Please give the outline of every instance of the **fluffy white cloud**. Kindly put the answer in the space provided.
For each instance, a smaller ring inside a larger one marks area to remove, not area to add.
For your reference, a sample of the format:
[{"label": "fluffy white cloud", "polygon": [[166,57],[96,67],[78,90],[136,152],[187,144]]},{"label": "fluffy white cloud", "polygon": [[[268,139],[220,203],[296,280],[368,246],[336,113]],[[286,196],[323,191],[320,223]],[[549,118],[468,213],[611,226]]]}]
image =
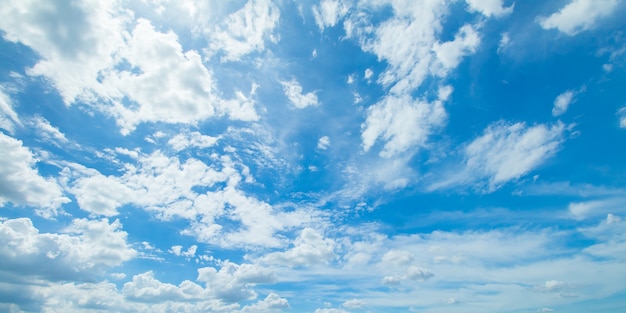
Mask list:
[{"label": "fluffy white cloud", "polygon": [[555,28],[564,33],[571,36],[575,35],[580,32],[593,28],[600,19],[609,15],[613,12],[619,1],[615,0],[573,0],[562,8],[548,17],[544,17],[538,18],[540,25],[545,29],[551,29]]},{"label": "fluffy white cloud", "polygon": [[[248,195],[239,188],[240,182],[254,182],[247,167],[232,161],[230,157],[212,154],[208,160],[211,165],[194,158],[188,158],[184,163],[177,157],[168,157],[159,150],[149,155],[139,154],[132,163],[126,163],[122,165],[124,173],[120,176],[105,176],[94,170],[85,169],[75,165],[63,171],[65,178],[69,181],[68,188],[76,197],[81,208],[94,215],[112,216],[118,214],[117,209],[124,205],[134,205],[154,214],[161,220],[170,220],[176,218],[182,218],[189,221],[191,225],[182,233],[194,236],[200,241],[219,245],[225,247],[254,246],[278,247],[286,244],[286,239],[274,235],[279,231],[284,231],[311,222],[314,214],[305,210],[285,212],[276,209],[267,203]],[[225,218],[236,223],[227,223],[227,228],[215,221],[220,218]],[[199,193],[196,188],[206,189]],[[258,223],[261,219],[265,223]]]},{"label": "fluffy white cloud", "polygon": [[275,264],[282,264],[292,267],[318,265],[327,263],[335,257],[334,249],[336,244],[332,239],[323,237],[318,231],[310,228],[304,228],[298,237],[294,241],[292,249],[282,252],[275,252],[265,255],[261,260],[266,263]]},{"label": "fluffy white cloud", "polygon": [[317,145],[317,149],[324,150],[326,150],[330,144],[330,140],[328,136],[323,136],[319,138]]},{"label": "fluffy white cloud", "polygon": [[37,160],[29,149],[23,146],[22,142],[0,132],[0,144],[3,148],[0,151],[0,160],[2,160],[0,167],[0,206],[7,202],[11,202],[16,205],[26,205],[40,208],[39,213],[48,217],[55,214],[62,204],[70,201],[68,198],[63,196],[63,192],[60,187],[54,179],[42,177],[36,168]]},{"label": "fluffy white cloud", "polygon": [[[78,3],[67,1],[53,5],[40,5],[34,1],[11,1],[0,10],[0,28],[4,30],[6,39],[28,45],[41,55],[41,59],[33,68],[28,70],[29,75],[41,75],[47,77],[59,91],[67,105],[74,103],[86,104],[115,117],[124,134],[133,131],[138,124],[146,122],[185,123],[193,124],[211,117],[227,116],[232,119],[249,121],[258,119],[253,101],[238,93],[236,98],[227,100],[219,97],[210,71],[203,65],[200,55],[194,50],[184,51],[174,32],[163,33],[155,30],[150,21],[144,19],[134,20],[128,11],[124,11],[113,3],[90,1]],[[254,1],[241,12],[244,16],[251,5],[253,14],[260,2]],[[134,25],[132,32],[126,29]],[[55,28],[48,25],[60,25]]]},{"label": "fluffy white cloud", "polygon": [[366,303],[365,301],[358,299],[350,299],[352,300],[345,301],[342,305],[343,307],[350,308],[358,308],[363,307]]},{"label": "fluffy white cloud", "polygon": [[197,284],[187,280],[183,281],[179,286],[161,282],[154,278],[154,272],[151,271],[133,276],[132,281],[124,284],[122,291],[125,296],[134,301],[154,303],[170,301],[189,301],[205,299],[209,298],[209,292]]},{"label": "fluffy white cloud", "polygon": [[455,36],[454,40],[442,43],[435,43],[432,48],[432,50],[435,54],[437,59],[439,62],[432,65],[436,68],[434,71],[443,77],[448,70],[449,70],[457,67],[463,57],[474,53],[480,42],[480,38],[478,32],[470,25],[464,25]]},{"label": "fluffy white cloud", "polygon": [[280,16],[280,11],[271,0],[249,0],[241,9],[228,16],[225,21],[212,32],[207,34],[211,39],[210,48],[210,52],[222,51],[226,54],[222,57],[222,61],[238,61],[243,56],[256,51],[263,51],[266,39],[276,43],[279,39],[273,32],[278,23]]},{"label": "fluffy white cloud", "polygon": [[309,106],[315,106],[319,105],[317,95],[313,92],[303,94],[303,89],[297,80],[293,79],[290,81],[282,81],[280,82],[283,87],[285,94],[291,103],[297,108],[301,109],[305,108]]},{"label": "fluffy white cloud", "polygon": [[261,300],[254,304],[245,307],[240,311],[243,313],[248,313],[246,312],[254,313],[259,312],[259,313],[280,311],[283,309],[289,309],[289,304],[287,300],[274,293],[270,293],[265,299]]},{"label": "fluffy white cloud", "polygon": [[513,11],[514,4],[508,7],[503,7],[503,0],[466,0],[467,3],[472,11],[476,11],[488,17],[493,16],[498,17],[509,14]]},{"label": "fluffy white cloud", "polygon": [[0,222],[0,236],[4,244],[0,251],[3,260],[0,270],[4,275],[14,276],[18,278],[36,278],[54,281],[63,280],[88,280],[104,269],[118,265],[133,258],[137,253],[126,241],[127,233],[121,230],[121,225],[119,221],[109,223],[106,219],[100,220],[75,219],[61,234],[49,233],[39,233],[38,229],[34,227],[31,220],[26,218],[18,218]]},{"label": "fluffy white cloud", "polygon": [[447,117],[443,104],[448,98],[452,90],[450,86],[440,88],[438,99],[430,103],[424,100],[414,99],[407,95],[398,96],[394,95],[389,95],[379,102],[368,108],[366,121],[362,125],[362,134],[363,148],[367,153],[377,140],[382,139],[385,143],[380,155],[384,157],[394,156],[415,147],[425,147],[429,136],[436,128],[443,125]]},{"label": "fluffy white cloud", "polygon": [[365,3],[362,8],[375,10],[384,5],[391,5],[393,12],[392,17],[377,25],[373,25],[367,18],[367,14],[353,14],[344,24],[348,37],[356,37],[359,41],[363,50],[374,53],[380,59],[387,61],[388,67],[379,77],[379,82],[385,86],[391,86],[391,92],[398,94],[408,93],[418,88],[429,75],[444,76],[458,65],[462,57],[471,54],[478,46],[480,42],[479,36],[474,27],[470,25],[461,26],[455,39],[449,42],[440,42],[439,37],[442,31],[441,22],[448,12],[445,1],[412,2],[404,1],[377,1]]},{"label": "fluffy white cloud", "polygon": [[222,300],[228,302],[235,302],[257,298],[257,293],[249,287],[258,284],[270,283],[276,281],[276,275],[273,271],[251,264],[242,264],[240,265],[227,261],[222,263],[219,270],[212,267],[207,267],[198,269],[198,281],[206,283],[207,287],[213,295]]},{"label": "fluffy white cloud", "polygon": [[347,14],[350,7],[348,3],[345,3],[338,0],[323,0],[318,6],[314,6],[312,10],[313,10],[314,17],[317,25],[323,31],[325,27],[329,26],[331,27],[335,26],[340,19]]},{"label": "fluffy white cloud", "polygon": [[[99,71],[114,64],[113,54],[123,42],[124,26],[127,15],[115,6],[115,2],[85,1],[64,1],[42,4],[37,1],[28,0],[26,1],[7,1],[0,9],[0,29],[5,30],[4,39],[14,42],[20,42],[34,49],[42,58],[28,71],[28,75],[42,75],[48,77],[59,91],[67,105],[71,104],[79,97],[87,97],[91,89],[97,88],[97,80]],[[111,17],[112,14],[120,16],[119,20]]]},{"label": "fluffy white cloud", "polygon": [[555,154],[560,148],[566,129],[565,125],[560,122],[552,125],[545,125],[541,124],[529,127],[523,123],[515,123],[497,122],[487,127],[482,135],[465,146],[464,151],[464,169],[431,186],[434,189],[460,184],[472,184],[476,183],[480,186],[486,187],[487,191],[493,191],[506,182],[517,179],[539,166],[546,160]]},{"label": "fluffy white cloud", "polygon": [[570,90],[568,90],[558,95],[554,101],[554,106],[552,110],[552,115],[556,117],[561,115],[565,113],[567,110],[571,102],[573,101],[574,97],[574,92]]},{"label": "fluffy white cloud", "polygon": [[21,126],[21,122],[18,117],[17,113],[13,110],[13,103],[10,97],[4,90],[0,85],[0,128],[4,129],[10,133],[14,133],[15,126]]},{"label": "fluffy white cloud", "polygon": [[169,140],[168,143],[174,150],[179,151],[186,149],[190,147],[197,148],[205,148],[213,146],[219,139],[219,137],[215,137],[204,135],[198,132],[191,132],[189,133],[182,133],[177,135]]},{"label": "fluffy white cloud", "polygon": [[420,267],[408,251],[396,250],[391,250],[384,254],[378,266],[379,266],[385,275],[382,280],[382,283],[386,285],[398,285],[406,281],[423,281],[430,278],[434,275],[430,270]]}]

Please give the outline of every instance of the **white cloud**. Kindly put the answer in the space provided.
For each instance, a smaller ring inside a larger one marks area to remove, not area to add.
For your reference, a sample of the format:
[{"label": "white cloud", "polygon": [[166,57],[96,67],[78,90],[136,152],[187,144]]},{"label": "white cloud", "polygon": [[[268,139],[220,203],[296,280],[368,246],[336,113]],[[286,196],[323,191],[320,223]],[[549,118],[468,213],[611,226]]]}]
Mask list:
[{"label": "white cloud", "polygon": [[[0,28],[5,31],[4,39],[14,42],[20,42],[36,50],[42,58],[32,68],[27,70],[28,75],[42,75],[50,78],[54,86],[58,89],[66,104],[71,104],[79,97],[89,97],[90,90],[97,89],[97,77],[101,70],[114,64],[113,55],[123,42],[124,26],[125,20],[128,16],[115,6],[115,2],[86,1],[76,2],[69,1],[42,4],[37,1],[30,0],[24,1],[6,1],[0,10]],[[112,14],[120,17],[113,19]]]},{"label": "white cloud", "polygon": [[315,20],[319,28],[323,31],[325,27],[329,26],[331,27],[335,26],[340,19],[348,13],[349,9],[349,4],[342,2],[338,0],[322,0],[319,6],[315,6],[312,8]]},{"label": "white cloud", "polygon": [[493,16],[498,17],[509,14],[513,11],[514,4],[508,7],[503,7],[503,0],[466,0],[467,3],[472,11],[476,11],[482,14],[487,17]]},{"label": "white cloud", "polygon": [[619,1],[615,0],[573,0],[562,8],[548,17],[542,17],[538,18],[540,25],[545,29],[551,29],[555,28],[564,33],[571,36],[575,35],[580,32],[593,28],[600,19],[609,15],[613,12]]},{"label": "white cloud", "polygon": [[300,109],[305,108],[309,106],[315,106],[319,105],[317,95],[313,92],[302,94],[303,90],[298,81],[294,79],[290,81],[282,81],[280,82],[283,87],[285,94],[289,100],[295,107]]},{"label": "white cloud", "polygon": [[571,102],[573,101],[574,97],[574,92],[570,90],[568,90],[558,95],[554,101],[554,106],[552,110],[552,115],[556,117],[561,115],[565,113],[567,110]]},{"label": "white cloud", "polygon": [[351,308],[358,308],[363,307],[366,303],[365,301],[358,299],[352,299],[345,301],[342,305],[342,307]]},{"label": "white cloud", "polygon": [[374,53],[379,59],[387,61],[388,67],[379,77],[378,81],[385,87],[391,87],[390,91],[395,94],[405,94],[417,89],[429,75],[442,76],[457,66],[463,56],[469,55],[475,51],[480,42],[479,37],[474,26],[466,25],[461,28],[453,41],[441,43],[438,38],[442,30],[441,22],[448,12],[445,2],[436,2],[381,1],[364,4],[364,8],[372,6],[374,10],[381,6],[390,4],[393,10],[393,16],[374,27],[364,14],[352,14],[350,19],[345,24],[346,32],[349,37],[357,37],[364,51]]},{"label": "white cloud", "polygon": [[448,71],[457,67],[463,57],[474,53],[480,43],[480,38],[478,32],[470,25],[464,25],[455,36],[454,40],[442,43],[435,43],[432,48],[432,50],[435,54],[437,59],[439,62],[434,64],[435,72],[442,76]]},{"label": "white cloud", "polygon": [[177,135],[169,140],[168,143],[175,151],[180,151],[186,149],[190,147],[204,149],[213,146],[219,139],[219,137],[215,137],[204,135],[198,132],[192,132],[188,133],[182,133]]},{"label": "white cloud", "polygon": [[529,127],[523,123],[515,123],[497,122],[487,127],[482,135],[464,147],[464,169],[455,174],[451,174],[447,180],[434,184],[431,188],[435,189],[457,184],[472,184],[477,183],[482,186],[486,185],[488,191],[493,191],[506,182],[517,179],[538,167],[546,160],[552,156],[559,150],[564,139],[565,125],[558,123],[551,125],[545,125],[541,124]]},{"label": "white cloud", "polygon": [[62,132],[57,128],[51,125],[49,121],[39,115],[31,120],[31,123],[34,128],[37,129],[38,134],[44,141],[54,143],[66,143],[69,141]]},{"label": "white cloud", "polygon": [[382,283],[386,285],[398,285],[406,281],[423,281],[433,277],[433,273],[429,270],[418,266],[411,254],[407,251],[395,250],[391,250],[384,254],[378,266],[385,275],[382,280]]},{"label": "white cloud", "polygon": [[278,295],[274,293],[270,293],[265,299],[261,300],[254,304],[246,306],[240,311],[243,313],[257,313],[272,312],[281,311],[289,308],[289,304],[287,299],[282,298]]},{"label": "white cloud", "polygon": [[[233,119],[254,120],[258,118],[254,110],[254,106],[244,98],[239,100],[223,100],[215,95],[215,87],[212,75],[202,63],[200,55],[194,49],[184,52],[174,32],[164,33],[157,32],[148,20],[139,19],[128,44],[121,52],[123,60],[141,72],[123,71],[111,71],[103,80],[103,85],[113,87],[109,94],[115,104],[108,108],[116,118],[124,134],[134,130],[137,124],[146,122],[185,123],[193,124],[210,117],[228,115]],[[128,106],[121,104],[125,96],[137,105]]]},{"label": "white cloud", "polygon": [[603,199],[578,202],[573,202],[568,205],[568,211],[571,217],[577,220],[584,220],[593,217],[601,216],[612,213],[622,212],[626,212],[626,208],[624,208],[623,204],[626,198],[622,197],[608,197]]},{"label": "white cloud", "polygon": [[256,265],[248,264],[243,264],[239,265],[231,262],[225,261],[218,270],[212,267],[198,268],[198,281],[206,283],[207,287],[215,297],[227,302],[235,302],[257,298],[257,293],[250,288],[256,284],[264,284],[273,282],[277,279],[274,272]]},{"label": "white cloud", "polygon": [[[227,116],[231,119],[249,121],[258,119],[253,102],[238,92],[235,99],[223,99],[218,96],[211,72],[203,65],[200,55],[194,50],[184,51],[174,32],[161,33],[155,30],[151,23],[145,19],[134,20],[129,12],[107,2],[91,1],[54,5],[41,5],[34,1],[11,1],[0,10],[0,28],[6,32],[5,38],[11,41],[23,43],[38,52],[41,58],[34,67],[27,71],[29,75],[47,77],[62,96],[67,105],[73,104],[88,105],[116,118],[123,134],[133,131],[138,124],[148,122],[183,123],[193,124],[211,117]],[[135,26],[131,31],[126,30],[127,26]],[[60,27],[49,27],[50,23]]]},{"label": "white cloud", "polygon": [[351,313],[347,311],[342,309],[332,308],[317,308],[314,313]]},{"label": "white cloud", "polygon": [[452,90],[449,86],[440,89],[439,98],[431,103],[421,100],[413,99],[407,95],[398,96],[394,95],[389,95],[376,104],[368,108],[366,120],[362,125],[362,138],[364,151],[369,151],[378,139],[382,139],[385,143],[380,155],[384,157],[394,156],[415,147],[425,147],[429,136],[436,128],[442,126],[448,117],[442,103],[447,100]]},{"label": "white cloud", "polygon": [[209,297],[208,291],[195,283],[185,280],[178,286],[171,284],[161,282],[155,278],[152,270],[144,273],[133,276],[132,281],[124,284],[122,292],[128,298],[135,301],[155,303],[170,301],[188,301],[206,299]]},{"label": "white cloud", "polygon": [[620,128],[622,128],[626,129],[626,107],[623,107],[617,111],[617,114],[619,118],[619,124]]},{"label": "white cloud", "polygon": [[22,124],[13,108],[13,103],[10,97],[0,85],[0,128],[4,129],[12,134],[15,130],[15,126],[21,126]]},{"label": "white cloud", "polygon": [[210,48],[211,52],[222,51],[226,54],[220,59],[223,61],[238,61],[244,56],[256,51],[262,51],[265,47],[265,41],[277,42],[278,38],[273,32],[277,25],[280,17],[280,10],[275,6],[271,0],[249,0],[241,9],[228,16],[224,22],[213,31],[207,34],[210,40]]},{"label": "white cloud", "polygon": [[121,230],[121,224],[116,220],[110,224],[106,219],[100,220],[74,219],[71,225],[64,229],[64,234],[46,233],[39,233],[38,229],[34,227],[31,220],[26,218],[4,220],[0,225],[0,235],[4,244],[0,251],[3,261],[0,271],[5,275],[23,277],[38,278],[52,281],[65,280],[87,280],[104,269],[119,265],[135,256],[137,252],[126,243],[127,233]]},{"label": "white cloud", "polygon": [[0,160],[2,160],[0,167],[0,206],[7,202],[11,202],[16,205],[26,205],[38,208],[38,212],[47,217],[54,216],[63,203],[71,202],[68,198],[63,196],[63,192],[60,187],[54,179],[41,177],[36,168],[37,160],[29,149],[23,146],[22,142],[6,135],[0,132],[0,144],[3,148],[0,151]]},{"label": "white cloud", "polygon": [[323,136],[319,138],[317,145],[317,149],[324,150],[325,150],[329,147],[330,143],[330,140],[328,136]]},{"label": "white cloud", "polygon": [[325,238],[317,231],[310,228],[304,228],[298,237],[294,240],[293,247],[287,251],[270,253],[261,258],[262,262],[273,264],[283,264],[292,267],[305,266],[309,266],[321,264],[325,264],[335,257],[334,249],[336,243],[331,239]]},{"label": "white cloud", "polygon": [[364,79],[369,80],[373,75],[373,71],[369,68],[367,68],[364,72]]}]

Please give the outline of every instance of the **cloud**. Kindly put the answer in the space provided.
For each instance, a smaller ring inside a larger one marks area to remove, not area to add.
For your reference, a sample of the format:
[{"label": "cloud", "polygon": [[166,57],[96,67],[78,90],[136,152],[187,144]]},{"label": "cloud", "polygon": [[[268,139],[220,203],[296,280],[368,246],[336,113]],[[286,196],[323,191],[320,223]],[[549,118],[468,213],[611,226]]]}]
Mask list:
[{"label": "cloud", "polygon": [[580,32],[587,30],[592,29],[600,19],[609,15],[613,12],[619,1],[615,0],[573,0],[562,8],[548,17],[539,17],[538,20],[542,28],[547,29],[553,29],[555,28],[564,33],[571,36],[575,35]]},{"label": "cloud", "polygon": [[271,0],[249,0],[241,9],[229,15],[221,25],[215,28],[215,30],[207,34],[210,38],[210,52],[224,51],[221,61],[238,61],[244,56],[253,52],[259,52],[264,50],[266,40],[273,42],[278,42],[278,37],[273,32],[277,25],[280,17],[280,10],[275,6]]},{"label": "cloud", "polygon": [[257,293],[249,287],[258,284],[264,284],[274,282],[277,278],[274,272],[256,265],[248,264],[238,264],[226,261],[221,266],[219,270],[212,267],[199,268],[197,281],[206,283],[207,289],[209,289],[213,295],[221,300],[228,302],[235,302],[257,298]]},{"label": "cloud", "polygon": [[334,27],[341,18],[347,14],[350,8],[348,3],[342,2],[338,0],[323,0],[319,5],[312,8],[314,16],[316,23],[322,32],[326,26]]},{"label": "cloud", "polygon": [[324,150],[325,150],[329,147],[330,143],[330,140],[328,136],[323,136],[319,138],[317,145],[317,149]]},{"label": "cloud", "polygon": [[623,107],[617,111],[617,114],[619,118],[619,127],[622,128],[626,129],[626,107]]},{"label": "cloud", "polygon": [[347,311],[342,309],[332,308],[317,308],[314,313],[350,313]]},{"label": "cloud", "polygon": [[38,213],[46,217],[50,217],[56,214],[61,205],[70,201],[67,197],[63,196],[63,192],[61,188],[54,179],[42,177],[36,168],[37,160],[29,149],[23,146],[22,141],[15,139],[0,132],[0,144],[3,148],[0,151],[0,160],[2,160],[0,167],[0,205],[10,202],[16,205],[23,205],[32,206],[38,209]]},{"label": "cloud", "polygon": [[492,191],[509,181],[517,179],[539,166],[559,150],[564,139],[565,125],[560,122],[552,125],[541,124],[530,127],[523,123],[509,123],[501,121],[492,124],[487,127],[483,134],[465,146],[464,151],[464,169],[456,174],[452,174],[450,178],[432,185],[431,188],[435,189],[458,184],[471,184],[486,185],[486,191]]},{"label": "cloud", "polygon": [[0,85],[0,128],[5,130],[12,134],[15,130],[15,126],[22,126],[21,122],[13,108],[13,102],[10,97]]},{"label": "cloud", "polygon": [[448,98],[452,90],[450,86],[440,88],[438,99],[430,103],[424,100],[414,99],[407,95],[398,96],[394,95],[388,95],[379,102],[367,109],[366,120],[362,125],[362,134],[363,148],[365,152],[369,151],[380,138],[385,144],[379,156],[386,157],[392,157],[415,147],[425,147],[429,136],[432,132],[443,125],[447,117],[443,104]]},{"label": "cloud", "polygon": [[442,29],[441,22],[445,17],[448,11],[445,2],[410,2],[394,1],[368,2],[360,9],[376,9],[385,4],[390,4],[393,11],[392,16],[378,25],[373,25],[368,19],[366,14],[351,14],[344,27],[349,38],[357,38],[364,51],[374,53],[379,59],[387,61],[388,67],[379,77],[378,82],[389,88],[392,94],[402,94],[409,93],[421,86],[422,82],[430,75],[438,77],[444,76],[459,64],[461,58],[474,52],[480,43],[479,36],[474,26],[468,25],[461,26],[453,41],[440,43],[439,38]]},{"label": "cloud", "polygon": [[242,313],[246,313],[248,312],[253,313],[260,312],[258,313],[268,312],[272,312],[281,311],[289,308],[289,304],[287,299],[282,298],[278,295],[274,293],[270,293],[266,298],[254,304],[244,307],[241,311]]},{"label": "cloud", "polygon": [[72,280],[89,280],[100,272],[108,268],[116,266],[131,259],[137,254],[126,241],[127,233],[121,230],[121,223],[117,220],[109,224],[107,219],[98,220],[74,219],[70,225],[64,229],[62,234],[48,233],[40,233],[29,218],[19,218],[3,221],[0,225],[0,236],[5,244],[0,251],[3,260],[0,271],[4,275],[13,276],[17,279],[30,278],[44,279],[49,281]]},{"label": "cloud", "polygon": [[134,301],[150,303],[156,303],[170,301],[181,301],[181,302],[205,299],[209,298],[209,292],[197,284],[187,280],[183,281],[179,286],[161,282],[155,279],[152,270],[144,273],[133,276],[132,281],[124,284],[122,291],[125,296]]},{"label": "cloud", "polygon": [[334,251],[335,243],[332,239],[325,238],[316,230],[309,228],[304,228],[298,237],[294,240],[293,247],[287,251],[270,253],[261,258],[261,261],[270,264],[280,264],[292,267],[309,266],[321,264],[326,264],[335,257]]},{"label": "cloud", "polygon": [[350,299],[352,300],[348,300],[343,303],[342,304],[343,307],[350,308],[359,308],[363,307],[366,303],[365,301],[358,299]]},{"label": "cloud", "polygon": [[294,78],[290,81],[282,81],[280,82],[283,87],[285,94],[291,103],[297,108],[301,109],[305,108],[309,106],[315,106],[319,105],[317,95],[313,92],[302,94],[303,90],[299,83]]},{"label": "cloud", "polygon": [[415,261],[409,252],[398,250],[391,250],[384,254],[378,266],[385,275],[382,280],[383,285],[398,285],[405,281],[424,281],[434,276],[432,272],[415,264]]},{"label": "cloud", "polygon": [[51,125],[49,121],[44,118],[40,116],[35,116],[31,121],[32,126],[37,130],[38,134],[44,142],[59,143],[66,143],[69,141],[62,132],[57,128]]},{"label": "cloud", "polygon": [[[126,15],[111,2],[87,1],[76,2],[64,1],[42,5],[37,1],[29,0],[25,1],[7,1],[0,10],[0,27],[4,32],[5,40],[22,43],[34,49],[42,57],[33,67],[27,70],[28,74],[34,76],[42,75],[48,77],[68,105],[72,103],[79,97],[84,98],[88,97],[91,89],[97,89],[97,79],[100,71],[114,64],[113,55],[123,42],[123,25]],[[114,19],[112,15],[120,16]]]},{"label": "cloud", "polygon": [[168,143],[176,152],[181,151],[188,148],[201,148],[201,149],[210,147],[216,144],[220,137],[215,137],[204,135],[198,132],[191,132],[189,133],[182,133],[177,135],[169,140]]},{"label": "cloud", "polygon": [[[33,1],[12,1],[1,10],[0,27],[6,32],[5,39],[23,43],[38,52],[41,58],[27,73],[32,76],[46,76],[62,96],[66,105],[77,104],[84,105],[115,117],[123,134],[129,134],[140,123],[155,122],[194,124],[207,118],[226,116],[234,120],[253,121],[258,119],[253,102],[238,92],[235,99],[222,99],[218,94],[212,74],[204,65],[198,52],[194,50],[184,51],[176,35],[171,31],[164,33],[156,31],[149,20],[141,19],[135,20],[124,10],[111,3],[92,1],[43,6]],[[254,13],[261,1],[253,1],[238,14]],[[233,17],[234,24],[242,20]],[[126,30],[127,26],[134,26],[133,30]],[[236,26],[228,31],[237,32]],[[52,24],[60,27],[48,27]],[[254,30],[257,26],[249,25]]]},{"label": "cloud", "polygon": [[471,11],[479,12],[487,17],[495,16],[493,17],[500,17],[509,14],[513,11],[514,4],[508,7],[503,7],[503,0],[466,0],[467,3]]},{"label": "cloud", "polygon": [[554,106],[552,110],[552,115],[556,117],[561,115],[565,113],[567,110],[571,102],[573,101],[574,97],[574,92],[570,90],[568,90],[558,95],[554,101]]},{"label": "cloud", "polygon": [[470,25],[464,25],[455,36],[454,40],[442,43],[435,43],[432,48],[432,50],[435,54],[439,64],[432,65],[437,69],[435,70],[439,75],[444,76],[446,72],[457,67],[463,57],[474,53],[479,45],[480,43],[480,38],[478,32]]},{"label": "cloud", "polygon": [[364,79],[369,80],[373,75],[373,71],[369,68],[367,68],[364,72]]}]

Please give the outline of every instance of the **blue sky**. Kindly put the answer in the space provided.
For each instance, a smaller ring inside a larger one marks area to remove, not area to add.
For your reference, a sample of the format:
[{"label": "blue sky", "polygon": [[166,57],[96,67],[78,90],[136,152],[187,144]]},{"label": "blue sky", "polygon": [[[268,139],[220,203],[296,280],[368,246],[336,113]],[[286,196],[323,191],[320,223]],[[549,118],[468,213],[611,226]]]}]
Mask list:
[{"label": "blue sky", "polygon": [[180,0],[58,1],[8,0],[0,8],[0,238],[0,312],[309,312],[313,313],[416,312],[615,312],[626,307],[626,147],[626,2],[617,0],[510,1],[506,0],[333,0],[311,1],[267,0],[208,1]]}]

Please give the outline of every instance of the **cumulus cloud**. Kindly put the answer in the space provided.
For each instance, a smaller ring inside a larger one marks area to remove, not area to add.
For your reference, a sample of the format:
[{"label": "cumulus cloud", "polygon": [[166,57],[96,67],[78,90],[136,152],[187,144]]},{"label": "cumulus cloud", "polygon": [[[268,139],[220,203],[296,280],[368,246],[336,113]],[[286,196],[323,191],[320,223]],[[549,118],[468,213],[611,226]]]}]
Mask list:
[{"label": "cumulus cloud", "polygon": [[379,102],[368,108],[366,120],[362,125],[362,139],[364,151],[369,151],[380,138],[385,143],[380,155],[384,157],[391,157],[406,151],[414,147],[425,147],[429,136],[436,128],[443,125],[447,117],[443,104],[448,98],[452,90],[450,86],[440,88],[438,99],[430,103],[424,100],[414,99],[407,95],[398,96],[394,95],[389,95]]},{"label": "cumulus cloud", "polygon": [[199,148],[201,149],[210,147],[216,144],[219,138],[210,136],[204,135],[196,131],[188,133],[182,133],[175,136],[168,141],[168,144],[176,151],[180,151],[189,148]]},{"label": "cumulus cloud", "polygon": [[458,66],[463,57],[474,53],[480,43],[480,38],[478,32],[470,25],[464,25],[455,36],[454,40],[441,43],[435,43],[432,48],[439,62],[432,65],[437,69],[433,70],[440,75],[445,75],[445,72]]},{"label": "cumulus cloud", "polygon": [[209,267],[199,268],[197,281],[206,283],[207,289],[210,289],[214,296],[226,302],[235,302],[257,298],[257,293],[249,287],[258,284],[264,284],[273,282],[277,279],[276,274],[272,271],[256,265],[248,264],[238,264],[226,261],[222,263],[220,269]]},{"label": "cumulus cloud", "polygon": [[301,109],[305,108],[309,106],[315,106],[319,105],[317,95],[313,92],[303,94],[303,89],[297,80],[293,79],[290,81],[282,81],[280,82],[283,87],[285,94],[291,103],[297,108]]},{"label": "cumulus cloud", "polygon": [[566,129],[565,125],[561,123],[550,125],[541,124],[533,126],[528,126],[523,123],[507,123],[502,121],[490,125],[485,130],[483,134],[465,146],[464,151],[464,169],[456,174],[451,174],[449,178],[430,186],[434,189],[460,184],[477,184],[481,186],[486,185],[486,190],[493,191],[506,182],[517,179],[533,170],[555,154],[560,149]]},{"label": "cumulus cloud", "polygon": [[15,139],[0,132],[0,144],[3,148],[0,151],[0,160],[2,160],[0,167],[0,206],[9,201],[16,205],[23,205],[32,206],[40,209],[38,212],[43,215],[49,217],[56,214],[61,205],[70,201],[67,197],[63,196],[63,192],[61,188],[54,179],[42,177],[39,173],[36,167],[37,160],[29,149],[19,140]]},{"label": "cumulus cloud", "polygon": [[336,0],[323,0],[319,5],[312,8],[315,20],[319,28],[323,31],[325,27],[329,26],[331,27],[335,26],[340,19],[347,14],[349,10],[349,6],[347,3]]},{"label": "cumulus cloud", "polygon": [[38,278],[52,281],[67,280],[88,280],[103,270],[120,264],[131,259],[136,255],[136,251],[127,243],[127,233],[121,229],[122,225],[118,220],[110,223],[106,219],[98,220],[76,219],[60,234],[48,233],[40,233],[29,218],[3,220],[0,225],[0,235],[4,244],[0,252],[3,260],[0,270],[4,275],[22,277]]},{"label": "cumulus cloud", "polygon": [[545,29],[556,29],[568,35],[573,36],[580,32],[587,30],[592,29],[600,19],[609,16],[620,1],[614,0],[573,0],[562,8],[548,17],[542,17],[538,18],[540,25]]},{"label": "cumulus cloud", "polygon": [[[376,9],[384,3],[390,4],[393,10],[393,16],[378,25],[373,25],[364,15],[354,14],[346,21],[345,26],[348,37],[357,37],[364,51],[374,53],[379,58],[387,61],[388,67],[379,77],[378,81],[384,86],[390,86],[391,93],[400,94],[408,93],[418,88],[429,75],[444,76],[459,64],[462,57],[473,53],[480,43],[479,36],[473,25],[465,25],[460,28],[455,38],[449,42],[440,42],[441,22],[447,14],[446,2],[411,2],[393,1],[389,3],[383,2],[371,2],[366,5]],[[354,31],[358,25],[360,31]]]},{"label": "cumulus cloud", "polygon": [[330,143],[330,140],[328,136],[323,136],[319,138],[317,145],[317,149],[324,150],[325,150],[329,147]]},{"label": "cumulus cloud", "polygon": [[[236,99],[221,99],[215,89],[215,83],[211,73],[203,64],[200,56],[196,50],[184,51],[174,32],[163,33],[155,30],[150,21],[143,19],[134,20],[128,12],[110,3],[91,1],[77,3],[65,2],[55,5],[40,5],[34,1],[11,1],[1,9],[0,28],[6,32],[5,39],[15,42],[20,42],[34,49],[42,58],[28,71],[28,75],[48,77],[68,105],[74,104],[87,105],[115,117],[124,135],[135,129],[138,124],[148,122],[183,123],[193,124],[211,117],[227,116],[231,119],[249,121],[258,119],[253,102],[238,93]],[[255,11],[262,1],[252,1],[239,15]],[[242,21],[240,16],[233,24]],[[60,27],[48,27],[51,23]],[[228,31],[237,31],[236,26]],[[126,28],[133,25],[131,32]],[[247,25],[255,29],[255,25]]]},{"label": "cumulus cloud", "polygon": [[323,237],[318,231],[310,228],[304,228],[299,235],[294,241],[292,249],[282,252],[275,252],[265,255],[261,260],[266,263],[286,265],[292,267],[305,266],[309,266],[328,263],[335,255],[334,251],[335,243],[332,239]]},{"label": "cumulus cloud", "polygon": [[493,16],[498,17],[509,14],[513,11],[514,5],[513,3],[508,7],[504,7],[502,0],[466,0],[470,10],[474,11],[479,12],[485,16],[489,17]]},{"label": "cumulus cloud", "polygon": [[552,115],[556,117],[561,115],[565,113],[567,110],[571,102],[573,101],[574,97],[574,93],[572,90],[568,90],[558,95],[554,101],[554,106],[552,110]]},{"label": "cumulus cloud", "polygon": [[280,11],[271,0],[250,0],[239,10],[228,16],[225,21],[212,32],[208,34],[211,40],[210,47],[210,52],[223,51],[222,61],[238,61],[244,56],[256,51],[263,51],[266,39],[272,42],[278,42],[278,36],[274,34],[274,30],[278,23],[280,16]]}]

